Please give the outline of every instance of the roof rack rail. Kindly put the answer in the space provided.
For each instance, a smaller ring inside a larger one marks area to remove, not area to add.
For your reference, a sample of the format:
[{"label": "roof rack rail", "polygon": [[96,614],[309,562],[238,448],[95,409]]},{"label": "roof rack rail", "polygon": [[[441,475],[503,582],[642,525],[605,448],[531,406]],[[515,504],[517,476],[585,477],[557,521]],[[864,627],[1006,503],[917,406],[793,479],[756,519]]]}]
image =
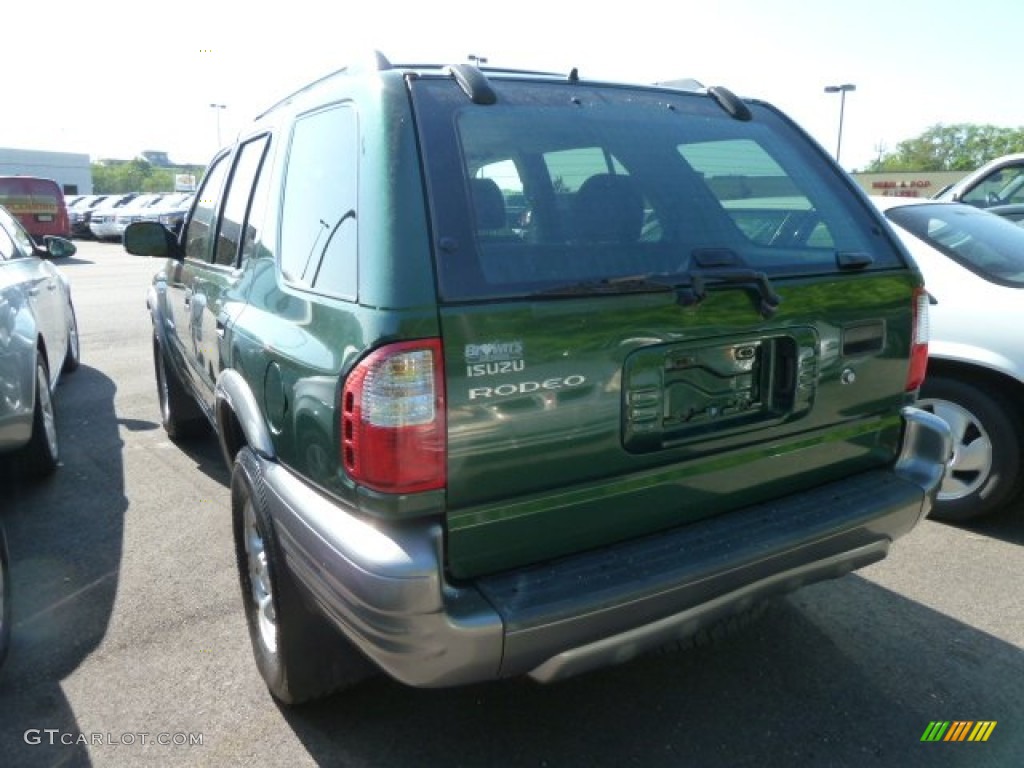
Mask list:
[{"label": "roof rack rail", "polygon": [[661,87],[665,87],[692,92],[701,92],[706,90],[705,86],[700,82],[693,78],[681,78],[655,82],[654,85]]},{"label": "roof rack rail", "polygon": [[385,71],[395,68],[384,54],[377,50],[372,50],[354,58],[350,64],[337,70],[332,71],[294,91],[276,102],[255,117],[259,119],[291,101],[296,96],[312,89],[318,85],[342,73],[356,73],[370,71]]}]

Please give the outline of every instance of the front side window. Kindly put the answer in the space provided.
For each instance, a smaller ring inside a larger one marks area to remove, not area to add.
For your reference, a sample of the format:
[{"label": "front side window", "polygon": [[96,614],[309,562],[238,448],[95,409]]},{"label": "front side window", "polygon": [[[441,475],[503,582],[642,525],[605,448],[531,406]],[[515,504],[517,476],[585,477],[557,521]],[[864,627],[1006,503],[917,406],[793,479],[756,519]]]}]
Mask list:
[{"label": "front side window", "polygon": [[212,250],[213,230],[222,187],[229,165],[229,155],[222,155],[214,161],[207,173],[197,194],[197,200],[185,236],[185,254],[186,258],[209,262],[213,257]]},{"label": "front side window", "polygon": [[767,105],[751,103],[752,120],[734,119],[709,96],[675,91],[494,80],[496,104],[473,105],[454,83],[423,78],[413,84],[437,241],[446,244],[437,254],[441,292],[445,299],[538,295],[569,285],[624,284],[638,277],[681,278],[712,263],[757,270],[773,277],[838,273],[850,253],[869,270],[903,268],[903,256],[880,234],[873,214],[852,191],[853,185],[785,118]]}]

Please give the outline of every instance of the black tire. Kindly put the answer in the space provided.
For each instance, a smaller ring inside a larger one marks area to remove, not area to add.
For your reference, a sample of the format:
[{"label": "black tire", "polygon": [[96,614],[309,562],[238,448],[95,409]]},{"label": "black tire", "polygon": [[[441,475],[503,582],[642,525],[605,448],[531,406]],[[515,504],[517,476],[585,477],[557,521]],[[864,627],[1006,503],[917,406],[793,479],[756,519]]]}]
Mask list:
[{"label": "black tire", "polygon": [[165,353],[158,339],[154,333],[153,342],[153,351],[157,392],[162,424],[169,437],[174,441],[204,434],[208,431],[209,424],[198,405],[186,389],[175,371],[168,361]]},{"label": "black tire", "polygon": [[928,377],[923,384],[918,406],[935,414],[949,423],[953,434],[954,454],[940,487],[938,498],[930,516],[934,519],[951,522],[963,522],[995,513],[1007,505],[1019,491],[1021,448],[1017,433],[1020,422],[1020,411],[995,388],[984,389],[961,379],[937,375]]},{"label": "black tire", "polygon": [[68,309],[70,321],[69,324],[69,337],[65,357],[62,366],[62,373],[71,373],[79,368],[81,361],[80,341],[78,331],[77,319],[73,304],[69,301]]},{"label": "black tire", "polygon": [[11,626],[11,585],[9,571],[9,556],[5,534],[2,523],[0,521],[0,666],[6,658],[10,642]]},{"label": "black tire", "polygon": [[35,372],[35,402],[33,412],[31,437],[28,443],[20,449],[17,459],[24,474],[36,479],[48,476],[55,471],[59,460],[59,444],[57,434],[55,413],[47,366],[43,353],[37,350]]},{"label": "black tire", "polygon": [[308,607],[283,558],[273,523],[268,513],[262,474],[255,456],[249,447],[243,447],[236,456],[232,477],[232,515],[239,580],[247,624],[256,664],[271,694],[283,704],[295,705],[326,696],[372,675],[374,670],[370,662],[321,615]]}]

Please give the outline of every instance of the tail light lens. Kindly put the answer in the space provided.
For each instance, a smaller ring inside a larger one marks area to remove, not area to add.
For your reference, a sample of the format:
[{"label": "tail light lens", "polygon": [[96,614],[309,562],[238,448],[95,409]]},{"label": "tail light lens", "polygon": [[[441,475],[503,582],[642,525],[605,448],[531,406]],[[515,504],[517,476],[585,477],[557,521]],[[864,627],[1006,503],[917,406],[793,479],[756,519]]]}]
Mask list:
[{"label": "tail light lens", "polygon": [[392,344],[377,350],[361,361],[348,377],[342,393],[342,463],[355,482],[377,491],[391,493],[409,493],[443,488],[446,483],[446,432],[443,361],[441,343],[439,338]]},{"label": "tail light lens", "polygon": [[930,297],[924,288],[916,288],[913,298],[913,319],[910,361],[906,385],[906,392],[918,390],[925,379],[928,359],[928,344],[930,336],[929,317],[929,311]]}]

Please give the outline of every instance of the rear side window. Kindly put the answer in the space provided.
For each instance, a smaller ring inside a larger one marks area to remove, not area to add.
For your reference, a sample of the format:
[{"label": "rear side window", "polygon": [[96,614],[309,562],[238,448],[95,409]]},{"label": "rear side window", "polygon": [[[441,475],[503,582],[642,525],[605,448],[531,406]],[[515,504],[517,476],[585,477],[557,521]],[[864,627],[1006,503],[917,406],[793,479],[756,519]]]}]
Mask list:
[{"label": "rear side window", "polygon": [[302,116],[295,123],[288,155],[281,213],[280,238],[281,270],[287,280],[298,287],[347,299],[355,299],[357,294],[357,122],[355,110],[345,105],[334,105],[325,109]]},{"label": "rear side window", "polygon": [[534,295],[572,283],[591,284],[647,276],[683,278],[710,258],[778,276],[838,273],[848,253],[870,269],[905,268],[901,255],[879,232],[877,218],[853,191],[853,186],[791,122],[766,105],[751,102],[752,120],[735,120],[706,95],[643,89],[495,81],[496,104],[473,105],[453,82],[422,79],[413,83],[437,241],[446,245],[437,252],[442,295],[447,299]]}]

